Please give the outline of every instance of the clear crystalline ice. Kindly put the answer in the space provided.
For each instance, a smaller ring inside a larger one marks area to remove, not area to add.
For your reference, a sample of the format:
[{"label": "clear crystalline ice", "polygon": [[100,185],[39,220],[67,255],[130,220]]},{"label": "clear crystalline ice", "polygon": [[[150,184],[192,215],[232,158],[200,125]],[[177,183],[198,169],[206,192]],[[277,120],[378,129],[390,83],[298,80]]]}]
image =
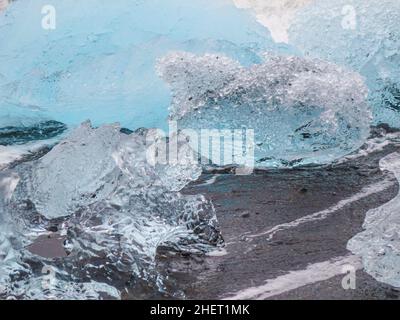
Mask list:
[{"label": "clear crystalline ice", "polygon": [[[118,186],[129,184],[130,188],[136,192],[154,187],[163,188],[167,191],[179,191],[190,181],[195,180],[201,175],[201,167],[196,163],[185,165],[183,160],[174,166],[165,165],[161,167],[159,163],[152,165],[150,150],[161,149],[163,141],[162,136],[158,136],[156,130],[148,130],[145,136],[123,134],[119,125],[106,125],[93,129],[90,122],[86,122],[72,132],[66,139],[62,140],[47,154],[35,162],[25,178],[26,171],[22,173],[23,179],[15,192],[17,198],[20,192],[23,196],[28,195],[39,213],[50,219],[71,215],[80,208],[105,199],[115,198],[119,191]],[[154,144],[160,144],[160,148],[151,149],[151,143],[154,139]],[[184,146],[179,146],[181,154],[185,151]],[[190,149],[185,149],[189,157]]]},{"label": "clear crystalline ice", "polygon": [[[19,164],[11,174],[18,178],[5,202],[1,204],[1,217],[5,222],[0,225],[7,230],[0,237],[1,254],[11,258],[2,260],[0,267],[0,283],[6,290],[8,295],[18,296],[22,282],[25,289],[21,298],[48,298],[53,296],[60,298],[97,298],[100,291],[111,297],[115,297],[122,288],[115,285],[121,275],[142,279],[162,288],[163,283],[162,276],[155,271],[155,261],[157,250],[162,245],[179,251],[204,252],[221,242],[213,205],[201,195],[186,195],[179,193],[182,188],[201,174],[201,166],[190,161],[193,152],[181,139],[178,147],[180,162],[172,165],[152,162],[153,153],[165,149],[166,138],[159,135],[157,130],[140,130],[129,135],[122,132],[118,124],[92,128],[90,122],[85,122],[43,157],[35,161]],[[31,269],[29,260],[43,265],[43,260],[31,256],[25,248],[40,234],[46,234],[46,227],[52,221],[62,222],[61,232],[66,236],[65,248],[72,253],[61,260],[46,261],[56,272],[57,282],[51,290],[42,292],[37,286],[44,275]],[[84,259],[85,265],[77,269],[76,264]],[[10,176],[0,181],[9,186]],[[87,275],[96,282],[86,282]]]},{"label": "clear crystalline ice", "polygon": [[289,31],[289,43],[295,46],[307,55],[324,59],[352,68],[360,73],[366,78],[366,82],[370,91],[370,101],[373,107],[375,123],[387,123],[394,127],[400,127],[400,119],[399,115],[400,105],[400,33],[398,25],[400,18],[400,2],[396,0],[355,0],[351,1],[345,0],[334,1],[326,0],[316,0],[297,13],[296,17]]},{"label": "clear crystalline ice", "polygon": [[50,219],[70,215],[82,206],[86,206],[98,199],[102,199],[111,193],[115,187],[110,182],[114,180],[116,164],[112,157],[113,152],[119,147],[119,140],[122,135],[119,131],[119,127],[111,125],[101,127],[97,129],[91,129],[90,123],[85,123],[74,131],[67,139],[61,141],[54,149],[39,160],[29,173],[30,177],[23,181],[25,187],[39,213]]},{"label": "clear crystalline ice", "polygon": [[[400,210],[400,194],[384,205],[369,211],[363,226],[365,230],[354,237],[350,240],[347,247],[355,254],[360,255],[363,259],[363,264],[366,271],[378,280],[399,288],[400,286],[400,218],[399,214]],[[387,156],[380,161],[380,166],[382,170],[392,171],[398,181],[400,181],[400,153],[394,153]]]},{"label": "clear crystalline ice", "polygon": [[[318,60],[307,59],[291,56],[273,56],[266,54],[263,63],[244,68],[239,62],[224,56],[211,54],[200,56],[183,52],[177,52],[160,59],[158,66],[159,74],[169,85],[173,93],[173,100],[170,111],[170,119],[177,121],[179,129],[193,129],[199,131],[206,129],[230,130],[245,129],[254,130],[255,140],[255,157],[259,166],[272,165],[279,166],[283,165],[315,163],[327,163],[360,147],[368,136],[371,117],[369,107],[366,101],[367,91],[360,76],[335,65]],[[208,157],[208,150],[204,150],[203,156]]]}]

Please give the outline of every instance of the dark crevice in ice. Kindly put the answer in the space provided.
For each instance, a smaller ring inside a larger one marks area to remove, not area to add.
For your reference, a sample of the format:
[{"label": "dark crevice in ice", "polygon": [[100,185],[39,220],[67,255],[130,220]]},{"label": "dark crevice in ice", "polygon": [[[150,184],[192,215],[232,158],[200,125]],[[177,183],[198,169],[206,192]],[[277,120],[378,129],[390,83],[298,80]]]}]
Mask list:
[{"label": "dark crevice in ice", "polygon": [[9,126],[0,128],[0,145],[4,146],[17,145],[24,144],[33,141],[50,139],[62,134],[67,128],[67,126],[60,122],[51,120],[41,122],[32,126]]}]

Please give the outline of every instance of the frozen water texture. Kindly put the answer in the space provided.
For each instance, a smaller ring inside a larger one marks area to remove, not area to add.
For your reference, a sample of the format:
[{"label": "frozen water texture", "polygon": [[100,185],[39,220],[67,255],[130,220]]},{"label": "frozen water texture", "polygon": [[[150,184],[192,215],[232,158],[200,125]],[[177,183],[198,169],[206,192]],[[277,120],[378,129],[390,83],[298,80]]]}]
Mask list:
[{"label": "frozen water texture", "polygon": [[[45,0],[27,0],[13,2],[5,12],[0,12],[0,100],[0,126],[18,125],[22,122],[30,124],[44,120],[55,120],[71,125],[77,125],[89,118],[96,126],[105,123],[120,122],[125,127],[135,129],[141,127],[166,128],[167,109],[170,103],[170,94],[167,88],[155,73],[155,61],[172,50],[183,50],[198,53],[223,53],[248,65],[261,61],[256,52],[274,47],[279,50],[270,37],[267,29],[257,23],[249,12],[236,8],[230,0],[145,0],[86,0],[78,3],[74,0],[55,0],[50,3],[56,9],[56,29],[48,30],[42,28],[42,7],[50,4]],[[283,51],[289,49],[281,45]]]},{"label": "frozen water texture", "polygon": [[[225,56],[209,54],[202,56],[197,56],[191,53],[177,52],[161,59],[158,66],[160,75],[169,85],[173,93],[173,100],[170,111],[170,119],[177,120],[179,129],[195,129],[200,135],[202,129],[234,130],[241,129],[253,129],[255,134],[255,157],[259,166],[288,166],[312,163],[320,164],[329,162],[359,148],[368,136],[371,117],[367,101],[367,90],[360,76],[335,65],[321,61],[289,56],[277,56],[265,55],[262,63],[248,67],[242,66],[239,62]],[[243,148],[239,144],[239,148],[232,148],[234,156],[240,154]],[[209,157],[208,149],[200,151],[204,157]]]},{"label": "frozen water texture", "polygon": [[307,55],[317,57],[350,67],[359,72],[365,77],[370,91],[370,101],[374,108],[374,123],[387,123],[394,127],[400,127],[400,119],[399,115],[400,107],[400,32],[397,24],[400,19],[400,2],[396,0],[355,0],[351,1],[345,0],[334,1],[326,0],[316,0],[298,12],[289,32],[289,43],[297,47]]},{"label": "frozen water texture", "polygon": [[[400,193],[397,197],[380,207],[369,211],[363,226],[365,230],[350,240],[348,244],[348,249],[358,255],[362,256],[365,270],[379,281],[384,282],[396,287],[400,287],[400,237],[399,233],[400,227]],[[400,153],[394,153],[387,156],[380,161],[380,166],[382,170],[387,170],[392,172],[400,182]]]},{"label": "frozen water texture", "polygon": [[[129,135],[122,133],[119,125],[106,125],[95,129],[87,122],[76,129],[43,157],[35,161],[20,164],[11,172],[4,172],[2,194],[9,194],[1,206],[1,227],[5,229],[1,241],[3,258],[0,267],[0,282],[6,289],[6,294],[26,298],[48,297],[63,298],[89,298],[110,297],[118,297],[124,286],[118,286],[122,278],[143,280],[153,284],[161,291],[163,287],[163,277],[155,271],[157,249],[163,246],[177,251],[204,252],[221,242],[213,205],[200,195],[183,195],[179,191],[202,173],[199,164],[192,164],[193,152],[182,139],[178,139],[180,163],[174,165],[153,163],[152,157],[165,149],[166,139],[155,130],[141,130]],[[65,249],[69,257],[50,260],[42,259],[29,253],[25,248],[40,235],[45,234],[50,226],[58,224],[65,241]],[[55,272],[55,281],[49,289],[43,291],[38,285],[47,279],[37,266],[51,266]],[[10,175],[17,179],[10,190]]]}]

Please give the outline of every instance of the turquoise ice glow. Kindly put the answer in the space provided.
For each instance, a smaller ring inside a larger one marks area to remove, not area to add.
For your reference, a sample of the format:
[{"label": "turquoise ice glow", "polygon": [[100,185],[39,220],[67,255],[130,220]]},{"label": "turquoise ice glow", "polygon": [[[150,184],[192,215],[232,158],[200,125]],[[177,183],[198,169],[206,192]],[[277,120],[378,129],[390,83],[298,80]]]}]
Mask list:
[{"label": "turquoise ice glow", "polygon": [[268,30],[258,24],[249,12],[238,9],[228,0],[168,0],[116,0],[112,1],[100,0],[52,0],[51,4],[56,10],[56,30],[46,30],[42,28],[42,7],[50,3],[46,0],[28,0],[14,2],[5,13],[0,13],[0,120],[0,126],[18,123],[36,122],[38,118],[47,118],[60,121],[70,125],[76,125],[89,118],[95,126],[104,123],[118,122],[127,127],[165,127],[171,97],[168,88],[157,76],[154,68],[156,60],[170,51],[181,50],[195,53],[222,52],[246,65],[260,61],[257,53],[276,46],[270,38]]}]

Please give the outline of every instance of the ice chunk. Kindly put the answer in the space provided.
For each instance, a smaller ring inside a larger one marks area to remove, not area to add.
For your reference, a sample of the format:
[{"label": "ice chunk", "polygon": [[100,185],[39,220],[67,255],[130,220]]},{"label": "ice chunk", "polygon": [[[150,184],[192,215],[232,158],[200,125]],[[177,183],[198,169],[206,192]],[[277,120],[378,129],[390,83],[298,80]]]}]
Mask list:
[{"label": "ice chunk", "polygon": [[[50,4],[45,0],[26,0],[12,3],[5,14],[0,13],[0,96],[2,100],[0,108],[0,119],[13,118],[23,113],[27,116],[40,116],[75,125],[89,118],[96,125],[120,121],[124,127],[132,128],[145,127],[166,127],[167,110],[170,100],[169,91],[155,73],[155,61],[172,50],[183,50],[198,53],[217,53],[221,52],[246,64],[258,63],[260,59],[257,54],[261,50],[266,50],[276,46],[271,39],[267,29],[258,24],[248,11],[236,8],[230,0],[145,0],[124,0],[106,1],[90,0],[78,2],[71,0],[55,0],[51,2],[56,14],[56,28],[52,30],[42,29],[42,8]],[[283,46],[279,46],[284,50],[290,50]]]},{"label": "ice chunk", "polygon": [[[121,133],[120,125],[106,125],[93,129],[90,122],[85,122],[57,145],[47,154],[36,162],[23,178],[21,183],[16,191],[18,195],[29,196],[37,211],[49,219],[71,215],[80,208],[102,200],[114,197],[119,185],[129,184],[133,192],[157,187],[172,191],[178,191],[190,181],[197,179],[201,172],[200,166],[196,163],[190,164],[181,163],[171,166],[151,162],[151,150],[156,153],[158,149],[166,150],[164,145],[166,137],[157,135],[157,131],[146,131],[145,135],[141,136],[137,134],[128,135]],[[152,141],[161,146],[151,149]],[[178,150],[185,152],[184,147]],[[173,174],[169,174],[169,170],[173,170]]]},{"label": "ice chunk", "polygon": [[289,43],[294,45],[306,54],[324,59],[350,67],[359,72],[366,77],[367,84],[370,90],[370,100],[374,108],[374,123],[387,123],[392,126],[400,127],[400,119],[399,115],[400,103],[399,91],[400,87],[400,57],[399,53],[400,45],[400,35],[398,24],[400,17],[400,2],[396,0],[356,0],[352,1],[344,0],[335,1],[323,0],[316,0],[310,5],[302,9],[298,14],[289,31]]},{"label": "ice chunk", "polygon": [[[193,160],[193,151],[188,147],[185,139],[178,139],[179,162],[170,164],[153,161],[167,146],[168,139],[157,130],[139,130],[130,134],[122,133],[119,125],[106,125],[93,129],[89,121],[76,129],[43,157],[35,161],[19,164],[12,173],[18,179],[5,202],[0,204],[0,219],[6,219],[7,223],[0,224],[1,228],[7,228],[0,239],[0,244],[12,255],[7,263],[0,266],[0,282],[6,289],[8,295],[16,295],[25,298],[99,298],[103,293],[112,298],[125,288],[120,282],[121,277],[143,281],[162,291],[165,279],[156,269],[157,250],[161,247],[182,251],[202,253],[209,250],[222,242],[213,205],[201,195],[185,195],[179,192],[188,183],[198,178],[201,173],[201,166]],[[44,260],[29,253],[26,248],[36,236],[46,234],[49,226],[57,224],[65,240],[65,250],[71,254],[63,259],[45,262],[54,272],[55,281],[52,287],[44,291],[37,287],[45,277],[35,266],[44,264]]]},{"label": "ice chunk", "polygon": [[120,134],[118,126],[105,126],[92,131],[90,123],[85,123],[59,144],[49,153],[39,160],[36,166],[32,169],[31,176],[26,179],[26,187],[38,212],[49,218],[68,216],[80,207],[88,204],[111,193],[114,186],[105,182],[107,178],[112,182],[112,175],[116,165],[112,157],[115,147],[119,145]]},{"label": "ice chunk", "polygon": [[[363,225],[364,231],[360,233],[350,240],[347,247],[355,254],[362,256],[365,270],[379,281],[387,283],[393,286],[400,287],[400,218],[399,214],[400,210],[400,193],[397,197],[380,207],[370,210],[367,214],[366,219]],[[391,171],[400,182],[400,153],[394,153],[387,156],[380,161],[380,165],[381,169]]]},{"label": "ice chunk", "polygon": [[[167,56],[160,60],[158,67],[160,75],[169,85],[173,93],[173,100],[170,111],[171,119],[176,120],[180,129],[193,129],[200,135],[204,129],[229,130],[254,130],[255,140],[255,158],[259,166],[272,165],[276,166],[313,163],[326,163],[342,156],[360,147],[368,136],[371,116],[366,100],[367,91],[360,76],[335,65],[321,61],[289,56],[277,56],[265,55],[265,62],[245,68],[238,62],[222,55],[211,55],[197,56],[190,53],[179,52]],[[233,147],[233,159],[243,150]],[[199,148],[202,155],[209,158],[209,150]],[[226,154],[226,149],[221,151]]]}]

